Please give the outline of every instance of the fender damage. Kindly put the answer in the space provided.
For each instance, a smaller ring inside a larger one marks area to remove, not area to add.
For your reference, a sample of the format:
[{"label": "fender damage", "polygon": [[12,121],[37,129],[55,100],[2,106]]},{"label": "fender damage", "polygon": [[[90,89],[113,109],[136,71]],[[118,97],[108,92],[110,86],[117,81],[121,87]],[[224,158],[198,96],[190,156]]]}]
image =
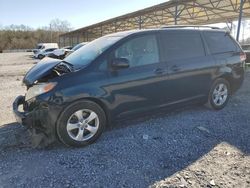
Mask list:
[{"label": "fender damage", "polygon": [[[55,142],[56,140],[56,135],[55,126],[56,120],[53,113],[50,112],[55,108],[54,104],[49,101],[49,99],[46,99],[46,93],[44,97],[37,96],[31,99],[26,99],[26,96],[18,96],[13,104],[13,111],[15,115],[17,122],[27,127],[31,135],[31,141],[33,147],[46,147]],[[23,82],[26,86],[28,91],[35,85],[43,83],[47,83],[54,79],[54,78],[62,76],[66,74],[74,71],[72,66],[64,61],[50,58],[45,58],[29,70],[25,76]]]}]

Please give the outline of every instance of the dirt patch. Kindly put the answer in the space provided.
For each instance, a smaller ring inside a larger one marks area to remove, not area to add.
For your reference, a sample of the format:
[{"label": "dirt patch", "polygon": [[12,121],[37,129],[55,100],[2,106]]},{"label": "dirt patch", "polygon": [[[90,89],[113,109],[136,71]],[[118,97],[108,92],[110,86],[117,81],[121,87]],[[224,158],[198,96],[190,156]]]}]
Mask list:
[{"label": "dirt patch", "polygon": [[156,182],[154,185],[150,186],[156,188],[163,187],[210,187],[238,187],[245,188],[250,187],[250,156],[242,154],[242,152],[236,148],[226,143],[221,143],[213,148],[209,153],[205,155],[200,159],[183,170],[178,172],[162,181]]}]

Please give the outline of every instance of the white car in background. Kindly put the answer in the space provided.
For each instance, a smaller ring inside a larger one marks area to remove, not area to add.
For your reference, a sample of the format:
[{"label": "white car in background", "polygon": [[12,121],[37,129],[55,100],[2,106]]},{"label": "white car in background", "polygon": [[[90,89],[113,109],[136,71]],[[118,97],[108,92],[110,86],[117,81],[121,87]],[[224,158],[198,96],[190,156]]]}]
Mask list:
[{"label": "white car in background", "polygon": [[57,49],[47,54],[46,56],[53,58],[60,59],[64,59],[68,53],[72,51],[72,47],[71,46],[67,46],[60,49]]},{"label": "white car in background", "polygon": [[56,43],[38,43],[36,48],[33,50],[34,54],[38,53],[40,50],[44,50],[52,48],[58,48],[58,44]]},{"label": "white car in background", "polygon": [[36,53],[34,54],[34,58],[41,59],[42,59],[50,53],[59,48],[48,48],[46,49],[40,50]]},{"label": "white car in background", "polygon": [[82,47],[88,43],[86,42],[82,42],[84,43],[80,43],[73,47],[73,48],[69,46],[65,47],[64,47],[60,49],[55,50],[50,53],[49,52],[46,56],[53,58],[60,59],[64,59],[66,56]]}]

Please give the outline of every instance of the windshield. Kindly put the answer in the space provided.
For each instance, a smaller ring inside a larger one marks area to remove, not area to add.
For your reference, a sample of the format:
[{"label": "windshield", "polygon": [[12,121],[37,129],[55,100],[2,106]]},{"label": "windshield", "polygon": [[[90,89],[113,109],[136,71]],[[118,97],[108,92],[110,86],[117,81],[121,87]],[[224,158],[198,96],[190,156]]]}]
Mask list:
[{"label": "windshield", "polygon": [[73,51],[75,51],[84,45],[80,43],[80,44],[77,45],[72,48]]},{"label": "windshield", "polygon": [[121,39],[121,37],[113,36],[106,36],[97,39],[85,45],[78,50],[74,52],[65,58],[64,60],[69,63],[73,65],[75,69],[78,69],[89,64],[90,63],[96,58],[100,55],[108,48],[116,42]]},{"label": "windshield", "polygon": [[40,45],[39,45],[35,48],[38,49],[40,49],[44,46]]}]

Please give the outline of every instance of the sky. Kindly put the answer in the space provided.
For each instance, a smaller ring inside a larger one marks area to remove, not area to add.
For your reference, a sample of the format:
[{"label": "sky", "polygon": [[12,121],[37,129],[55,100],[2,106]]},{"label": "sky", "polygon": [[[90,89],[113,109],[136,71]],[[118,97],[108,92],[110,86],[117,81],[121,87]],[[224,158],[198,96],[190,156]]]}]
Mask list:
[{"label": "sky", "polygon": [[40,1],[36,0],[0,0],[0,25],[4,26],[14,24],[18,25],[22,24],[27,25],[33,28],[38,28],[44,26],[48,26],[50,21],[53,19],[58,18],[61,20],[67,20],[71,25],[75,29],[90,25],[101,21],[128,13],[148,7],[168,1],[166,0],[104,0],[106,1],[98,0],[44,0]]},{"label": "sky", "polygon": [[[41,0],[43,1],[35,0],[0,0],[0,27],[9,25],[13,24],[17,25],[21,25],[21,24],[29,26],[35,29],[40,28],[44,26],[49,26],[50,21],[57,18],[61,20],[66,20],[70,23],[73,30],[76,29],[94,24],[108,19],[126,14],[132,12],[145,8],[168,1],[169,0],[102,0]],[[250,32],[245,32],[245,37],[250,37]],[[226,24],[217,24],[218,27],[222,27]]]}]

